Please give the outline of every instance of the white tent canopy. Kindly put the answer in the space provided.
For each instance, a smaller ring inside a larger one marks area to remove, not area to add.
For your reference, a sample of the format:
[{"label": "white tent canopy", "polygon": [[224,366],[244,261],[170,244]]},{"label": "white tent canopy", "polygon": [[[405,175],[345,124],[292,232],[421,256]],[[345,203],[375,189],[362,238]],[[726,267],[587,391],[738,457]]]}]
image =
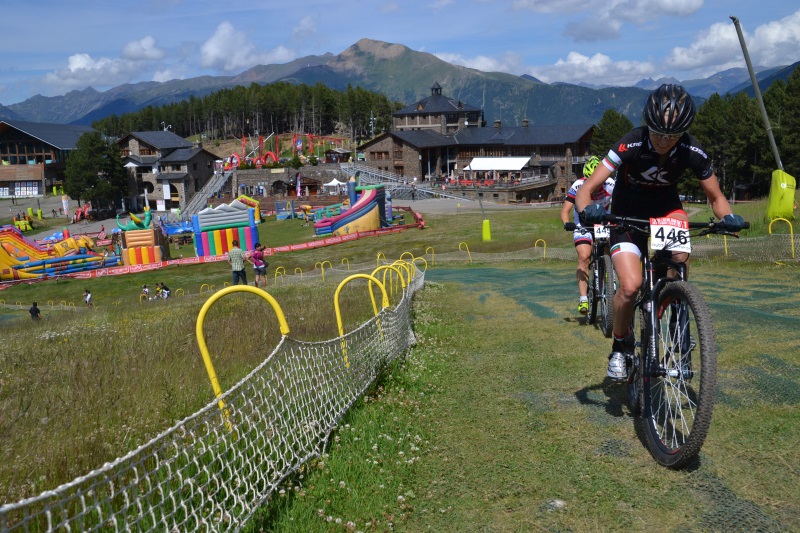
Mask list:
[{"label": "white tent canopy", "polygon": [[470,164],[465,167],[463,171],[519,171],[529,164],[530,157],[476,157],[471,160]]},{"label": "white tent canopy", "polygon": [[330,182],[322,184],[324,185],[322,186],[329,187],[336,186],[345,185],[345,182],[338,181],[335,177]]}]

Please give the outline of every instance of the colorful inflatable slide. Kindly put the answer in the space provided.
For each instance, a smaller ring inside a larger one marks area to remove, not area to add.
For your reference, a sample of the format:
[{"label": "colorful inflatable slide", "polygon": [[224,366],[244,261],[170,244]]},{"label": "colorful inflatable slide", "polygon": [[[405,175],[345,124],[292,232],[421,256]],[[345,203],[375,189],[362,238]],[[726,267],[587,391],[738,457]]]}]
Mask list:
[{"label": "colorful inflatable slide", "polygon": [[[347,210],[342,209],[338,215],[315,222],[314,227],[315,234],[319,236],[337,236],[378,229],[382,227],[387,227],[391,225],[391,216],[387,217],[387,207],[385,191],[383,185],[376,185],[357,187],[354,178],[351,178],[348,187],[350,198],[350,206]],[[357,192],[362,193],[356,199]]]},{"label": "colorful inflatable slide", "polygon": [[63,240],[51,245],[41,245],[23,236],[19,230],[12,226],[1,226],[0,231],[0,280],[33,279],[60,275],[109,266],[116,266],[119,262],[118,258],[105,258],[101,255],[91,251],[94,245],[92,239],[86,236],[72,238],[67,231]]}]

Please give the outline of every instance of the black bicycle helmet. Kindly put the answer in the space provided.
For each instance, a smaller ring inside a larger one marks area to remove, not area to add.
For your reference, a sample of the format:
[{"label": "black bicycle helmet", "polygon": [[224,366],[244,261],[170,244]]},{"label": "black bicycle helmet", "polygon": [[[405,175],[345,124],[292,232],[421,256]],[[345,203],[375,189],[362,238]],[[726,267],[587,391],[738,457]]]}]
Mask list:
[{"label": "black bicycle helmet", "polygon": [[694,119],[696,111],[695,105],[691,97],[681,85],[663,84],[649,95],[643,111],[644,122],[650,130],[656,133],[667,135],[681,133],[688,130]]}]

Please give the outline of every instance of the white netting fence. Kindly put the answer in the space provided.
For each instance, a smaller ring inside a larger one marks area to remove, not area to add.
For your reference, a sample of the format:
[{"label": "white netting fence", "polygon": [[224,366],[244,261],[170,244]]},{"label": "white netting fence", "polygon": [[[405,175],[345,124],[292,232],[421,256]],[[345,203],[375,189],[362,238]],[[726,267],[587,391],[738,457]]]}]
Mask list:
[{"label": "white netting fence", "polygon": [[[416,270],[396,307],[387,308],[352,332],[332,340],[310,343],[284,337],[272,353],[253,371],[220,398],[226,405],[221,411],[217,399],[131,453],[73,481],[29,499],[0,507],[0,531],[208,531],[239,530],[282,481],[310,459],[319,455],[341,417],[392,360],[405,352],[414,342],[411,318],[411,298],[424,285],[424,272]],[[339,278],[349,273],[338,271]]]}]

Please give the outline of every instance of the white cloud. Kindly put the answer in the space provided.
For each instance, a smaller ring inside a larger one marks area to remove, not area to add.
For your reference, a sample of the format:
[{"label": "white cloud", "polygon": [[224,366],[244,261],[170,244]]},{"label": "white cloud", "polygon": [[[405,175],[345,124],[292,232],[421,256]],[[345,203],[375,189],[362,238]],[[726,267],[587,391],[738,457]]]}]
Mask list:
[{"label": "white cloud", "polygon": [[[701,34],[687,47],[675,47],[665,61],[665,66],[670,69],[692,71],[700,75],[709,75],[729,68],[746,66],[734,23],[716,23]],[[757,27],[753,34],[749,34],[743,30],[746,45],[754,66],[772,66],[797,62],[800,45],[800,10],[792,14],[782,19]]]},{"label": "white cloud", "polygon": [[800,49],[800,9],[794,13],[780,20],[765,24],[756,28],[751,42],[747,42],[748,50],[754,62],[763,65],[780,65],[798,61],[798,49]]},{"label": "white cloud", "polygon": [[165,52],[157,47],[155,39],[151,36],[147,36],[138,41],[132,41],[123,46],[122,55],[123,59],[138,60],[159,60],[165,57]]},{"label": "white cloud", "polygon": [[183,73],[172,69],[166,69],[162,70],[159,70],[155,72],[152,78],[152,81],[159,82],[164,82],[176,79],[184,79],[185,77]]},{"label": "white cloud", "polygon": [[665,60],[665,67],[671,70],[692,71],[700,71],[709,67],[717,71],[734,66],[740,66],[744,63],[734,24],[716,23],[703,33],[688,47],[675,47]]},{"label": "white cloud", "polygon": [[471,58],[467,58],[458,54],[444,53],[439,53],[433,54],[440,59],[449,63],[488,72],[521,73],[524,69],[520,57],[516,54],[508,52],[499,59],[481,55]]},{"label": "white cloud", "polygon": [[618,38],[623,21],[639,25],[652,22],[665,16],[685,17],[694,13],[702,7],[704,0],[536,0],[515,0],[511,7],[516,10],[529,10],[536,13],[575,17],[575,21],[567,20],[564,26],[564,35],[573,37],[575,40],[592,42],[608,38]]},{"label": "white cloud", "polygon": [[596,9],[601,5],[598,1],[574,0],[514,0],[511,7],[516,10],[528,10],[539,13],[555,13],[559,14],[568,13],[578,13]]},{"label": "white cloud", "polygon": [[215,32],[201,47],[201,67],[206,68],[211,68],[228,72],[238,72],[260,64],[284,63],[294,59],[295,54],[283,46],[279,46],[270,51],[259,50],[246,38],[244,34],[236,30],[231,23],[226,21],[219,24]]},{"label": "white cloud", "polygon": [[618,20],[605,18],[599,16],[588,16],[567,25],[563,33],[565,36],[570,37],[577,42],[595,42],[605,40],[615,39],[620,36],[621,22]]},{"label": "white cloud", "polygon": [[554,65],[542,67],[531,68],[528,73],[544,82],[549,83],[561,81],[573,83],[581,81],[599,85],[631,85],[651,75],[655,69],[651,62],[625,61],[614,62],[606,55],[598,53],[590,57],[576,52],[570,52],[566,59],[559,59]]},{"label": "white cloud", "polygon": [[89,86],[98,87],[107,87],[129,82],[137,73],[136,62],[120,59],[99,58],[95,59],[88,54],[74,54],[68,58],[68,67],[50,73],[45,76],[44,82],[55,87],[69,89]]},{"label": "white cloud", "polygon": [[292,38],[302,40],[307,39],[316,34],[317,30],[316,25],[313,18],[309,16],[306,16],[292,29]]}]

